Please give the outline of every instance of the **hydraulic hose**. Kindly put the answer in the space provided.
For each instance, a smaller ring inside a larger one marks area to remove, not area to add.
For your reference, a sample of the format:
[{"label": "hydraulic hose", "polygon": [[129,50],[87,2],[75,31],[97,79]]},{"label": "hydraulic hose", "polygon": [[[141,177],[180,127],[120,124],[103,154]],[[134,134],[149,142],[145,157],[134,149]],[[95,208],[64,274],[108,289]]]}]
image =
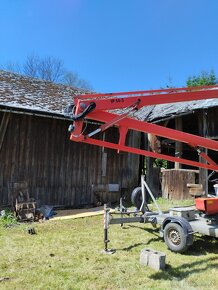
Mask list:
[{"label": "hydraulic hose", "polygon": [[92,102],[85,108],[85,110],[83,112],[77,115],[73,114],[71,116],[74,121],[77,121],[82,119],[85,118],[86,115],[95,109],[96,105],[96,103]]}]

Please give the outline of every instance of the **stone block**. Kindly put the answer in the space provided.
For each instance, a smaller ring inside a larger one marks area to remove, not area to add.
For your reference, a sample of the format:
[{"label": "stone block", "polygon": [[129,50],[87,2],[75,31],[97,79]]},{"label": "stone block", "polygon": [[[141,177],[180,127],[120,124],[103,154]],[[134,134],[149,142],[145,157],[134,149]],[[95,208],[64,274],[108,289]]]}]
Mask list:
[{"label": "stone block", "polygon": [[142,250],[140,254],[140,264],[146,266],[148,266],[154,269],[155,270],[161,270],[165,268],[165,262],[166,254],[158,251],[155,251],[151,249],[146,248]]},{"label": "stone block", "polygon": [[146,248],[141,250],[140,259],[140,264],[146,266],[148,265],[149,257],[151,253],[151,250]]}]

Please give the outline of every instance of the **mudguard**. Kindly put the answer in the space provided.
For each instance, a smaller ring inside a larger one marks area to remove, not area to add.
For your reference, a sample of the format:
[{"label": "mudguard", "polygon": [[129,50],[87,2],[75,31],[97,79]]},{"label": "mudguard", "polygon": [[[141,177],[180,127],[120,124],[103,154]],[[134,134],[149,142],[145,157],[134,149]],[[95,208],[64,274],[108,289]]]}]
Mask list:
[{"label": "mudguard", "polygon": [[166,218],[165,219],[161,226],[160,232],[160,236],[163,237],[164,235],[164,230],[165,226],[169,223],[176,223],[180,225],[183,229],[186,235],[186,236],[187,245],[192,245],[193,243],[193,230],[190,224],[185,218],[181,217],[178,217],[170,216]]}]

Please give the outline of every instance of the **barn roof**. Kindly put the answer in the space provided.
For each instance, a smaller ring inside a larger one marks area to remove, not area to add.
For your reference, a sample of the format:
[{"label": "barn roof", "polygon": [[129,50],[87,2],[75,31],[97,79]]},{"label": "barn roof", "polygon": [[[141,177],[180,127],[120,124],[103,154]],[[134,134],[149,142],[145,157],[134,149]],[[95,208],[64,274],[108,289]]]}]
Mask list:
[{"label": "barn roof", "polygon": [[74,96],[80,94],[88,93],[88,91],[60,84],[55,84],[51,82],[38,79],[34,78],[27,77],[19,74],[8,72],[0,70],[0,108],[13,110],[14,109],[22,111],[27,110],[30,112],[37,112],[42,114],[46,114],[58,116],[58,115],[63,116],[65,115],[65,110],[67,106],[72,103]]},{"label": "barn roof", "polygon": [[[58,117],[66,117],[66,109],[73,101],[73,97],[80,94],[89,93],[89,91],[72,87],[65,85],[28,77],[18,74],[0,70],[0,109],[4,110],[29,111],[27,112],[37,113],[41,115],[48,115]],[[209,100],[185,102],[173,104],[169,104],[150,106],[145,107],[140,109],[133,117],[140,120],[151,121],[159,121],[168,118],[172,118],[179,115],[192,112],[196,110],[218,106],[218,99],[209,99]],[[116,113],[123,113],[119,109]]]},{"label": "barn roof", "polygon": [[208,100],[193,101],[187,102],[183,102],[168,104],[149,106],[143,108],[138,112],[137,117],[141,120],[157,122],[162,120],[172,118],[177,116],[186,114],[194,112],[195,110],[204,109],[205,109],[218,106],[218,99],[206,99]]}]

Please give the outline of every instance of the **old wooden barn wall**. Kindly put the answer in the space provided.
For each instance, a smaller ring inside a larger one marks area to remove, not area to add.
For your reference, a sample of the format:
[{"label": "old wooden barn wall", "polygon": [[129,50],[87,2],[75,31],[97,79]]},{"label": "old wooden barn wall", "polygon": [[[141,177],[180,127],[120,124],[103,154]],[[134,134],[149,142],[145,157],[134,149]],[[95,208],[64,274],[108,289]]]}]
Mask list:
[{"label": "old wooden barn wall", "polygon": [[[218,107],[212,107],[214,108],[205,109],[200,112],[199,117],[199,131],[201,136],[215,140],[218,140]],[[200,169],[199,178],[199,182],[204,185],[203,186],[203,187],[206,192],[212,193],[214,192],[213,183],[209,182],[208,181],[208,175],[213,171],[209,170]],[[205,150],[205,151],[218,165],[218,152],[213,150]],[[218,178],[218,173],[212,176],[214,177],[212,179]],[[203,159],[200,161],[205,162]]]},{"label": "old wooden barn wall", "polygon": [[[70,123],[64,120],[37,116],[11,113],[9,121],[0,152],[0,205],[4,205],[9,204],[11,199],[9,187],[11,182],[16,182],[23,181],[27,182],[30,195],[43,204],[61,205],[77,207],[83,205],[91,205],[95,200],[95,193],[104,194],[109,200],[112,194],[108,192],[108,184],[118,184],[121,189],[128,193],[137,185],[138,177],[138,157],[124,153],[118,155],[115,151],[86,144],[76,143],[69,140],[67,130]],[[106,135],[106,140],[112,138],[117,138],[117,133],[112,129]],[[138,143],[138,138],[129,138],[131,143]],[[4,114],[0,111],[0,122]],[[117,191],[116,195],[120,195]]]},{"label": "old wooden barn wall", "polygon": [[[205,192],[211,193],[214,191],[213,184],[208,181],[208,176],[211,172],[211,170],[199,169],[199,174],[195,173],[196,168],[189,166],[185,165],[181,165],[181,169],[175,169],[175,164],[168,161],[168,168],[172,168],[162,172],[162,195],[165,197],[180,199],[182,199],[190,197],[189,190],[186,183],[198,183],[202,184]],[[176,129],[176,118],[180,119],[182,125],[182,129],[184,132],[208,138],[218,140],[218,107],[214,107],[205,109],[197,110],[186,115],[178,117],[175,117],[169,120],[168,127]],[[187,145],[183,143],[181,150],[183,158],[187,158],[191,160],[197,161],[206,162],[203,158],[199,157],[198,153],[191,148]],[[162,146],[162,153],[164,154],[175,155],[175,142],[169,142],[169,146]],[[148,178],[148,183],[152,185],[154,177],[153,161],[151,158],[150,165],[146,167],[151,171],[147,174]],[[218,165],[218,151],[206,150],[205,151]],[[218,174],[214,177],[218,178]]]}]

